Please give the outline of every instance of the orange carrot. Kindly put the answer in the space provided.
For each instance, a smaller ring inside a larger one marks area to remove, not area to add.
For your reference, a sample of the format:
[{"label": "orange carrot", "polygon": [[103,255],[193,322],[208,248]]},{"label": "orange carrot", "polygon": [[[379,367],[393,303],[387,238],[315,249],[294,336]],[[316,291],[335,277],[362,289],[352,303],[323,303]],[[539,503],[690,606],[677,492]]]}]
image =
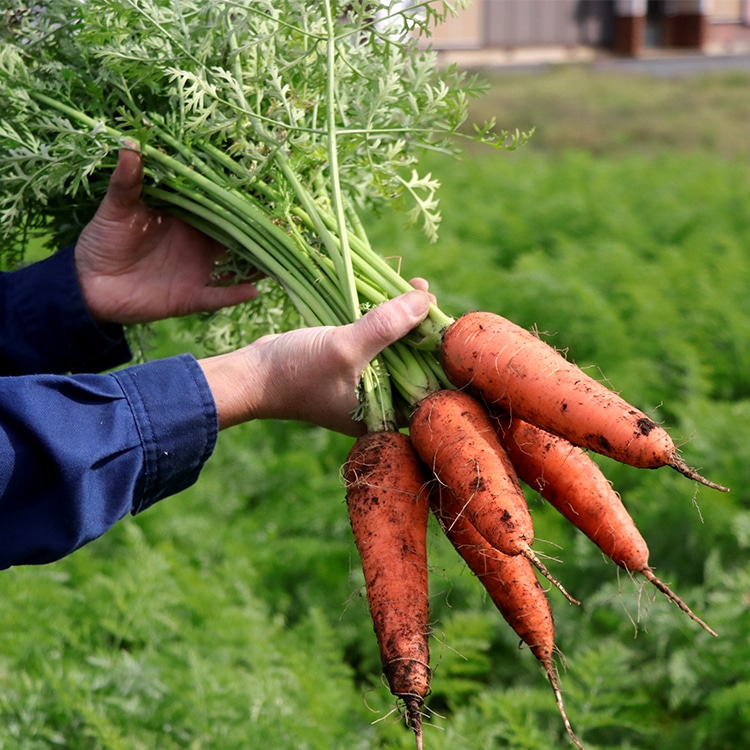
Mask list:
[{"label": "orange carrot", "polygon": [[553,660],[555,648],[553,615],[549,603],[529,560],[524,555],[508,556],[494,549],[471,524],[463,511],[461,503],[445,486],[435,485],[430,496],[431,507],[444,532],[470,569],[480,580],[493,602],[504,618],[543,666],[554,692],[556,701],[568,734],[577,747],[583,748],[573,731],[565,710]]},{"label": "orange carrot", "polygon": [[426,554],[427,523],[429,512],[428,486],[422,466],[407,436],[398,432],[371,432],[357,440],[349,453],[344,471],[349,515],[355,541],[361,558],[370,610],[379,646],[382,666],[392,693],[405,702],[407,722],[416,735],[418,749],[422,747],[422,706],[430,684],[428,629],[428,574]]},{"label": "orange carrot", "polygon": [[531,549],[534,536],[533,523],[520,483],[506,454],[498,442],[492,422],[483,405],[467,393],[454,390],[441,390],[432,393],[419,403],[410,418],[410,436],[416,451],[441,483],[445,484],[459,498],[470,521],[491,545],[507,555],[524,555],[573,602],[577,603],[551,574]]},{"label": "orange carrot", "polygon": [[649,564],[649,551],[646,543],[620,498],[595,462],[586,452],[560,437],[556,436],[518,418],[504,415],[494,419],[498,436],[520,478],[536,491],[594,543],[619,566],[629,571],[641,573],[685,613],[715,637],[715,632],[702,620],[665,584],[655,575]]},{"label": "orange carrot", "polygon": [[463,316],[447,329],[442,342],[441,362],[446,375],[454,385],[480,395],[489,405],[564,437],[572,443],[639,468],[670,466],[692,479],[722,491],[727,489],[705,479],[683,462],[669,434],[652,420],[602,384],[589,376],[536,336],[501,316],[484,312],[473,312]]}]

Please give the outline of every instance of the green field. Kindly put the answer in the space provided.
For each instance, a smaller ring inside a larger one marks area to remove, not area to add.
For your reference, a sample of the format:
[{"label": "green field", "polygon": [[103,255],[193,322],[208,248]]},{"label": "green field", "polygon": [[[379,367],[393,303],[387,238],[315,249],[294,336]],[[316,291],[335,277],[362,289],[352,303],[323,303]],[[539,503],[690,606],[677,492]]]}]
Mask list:
[{"label": "green field", "polygon": [[[441,241],[432,246],[388,216],[368,217],[368,230],[383,254],[400,258],[404,275],[428,277],[446,312],[491,309],[539,332],[668,428],[689,464],[733,490],[728,496],[695,486],[673,471],[638,471],[600,460],[650,545],[652,566],[721,636],[713,640],[668,602],[619,570],[529,491],[538,539],[534,547],[583,606],[574,608],[553,590],[561,682],[571,721],[588,750],[736,750],[750,744],[750,433],[750,76],[736,73],[670,80],[599,73],[572,66],[533,74],[491,74],[492,89],[476,107],[477,120],[494,114],[503,128],[537,128],[531,142],[515,153],[468,152],[458,163],[432,156],[425,165],[443,181]],[[381,673],[338,473],[351,440],[321,430],[286,423],[256,423],[225,432],[198,485],[133,519],[126,519],[103,538],[57,564],[0,573],[0,750],[191,750],[412,748],[414,741],[399,719]],[[569,746],[541,667],[509,630],[434,527],[430,534],[434,682],[424,743],[431,750],[548,750]],[[199,348],[188,326],[171,322],[157,330],[151,357]]]}]

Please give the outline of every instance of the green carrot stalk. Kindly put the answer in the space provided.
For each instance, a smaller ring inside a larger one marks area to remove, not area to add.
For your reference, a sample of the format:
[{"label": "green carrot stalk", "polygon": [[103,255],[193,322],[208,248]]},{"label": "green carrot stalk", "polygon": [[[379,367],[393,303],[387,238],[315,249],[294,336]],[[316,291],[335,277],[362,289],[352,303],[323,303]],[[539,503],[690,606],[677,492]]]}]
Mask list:
[{"label": "green carrot stalk", "polygon": [[[75,200],[84,216],[100,202],[106,184],[100,173],[111,166],[110,152],[137,142],[149,182],[144,193],[224,242],[242,263],[256,267],[281,285],[290,303],[307,325],[336,325],[356,320],[364,309],[410,290],[407,280],[371,247],[359,213],[373,206],[392,206],[394,195],[413,200],[411,208],[433,240],[438,223],[435,181],[416,172],[421,150],[454,151],[469,99],[483,90],[474,77],[437,67],[434,53],[417,43],[454,5],[440,0],[419,3],[429,13],[388,5],[388,24],[374,23],[368,5],[351,5],[344,14],[333,0],[210,0],[44,0],[25,15],[13,16],[0,30],[0,82],[4,105],[0,117],[0,231],[14,249],[32,227],[58,228],[57,207]],[[452,319],[434,304],[426,321],[399,345],[390,348],[362,377],[363,419],[373,428],[394,423],[392,394],[413,403],[421,394],[445,382],[436,355],[439,338]],[[501,148],[515,147],[524,139],[484,128],[478,138]]]}]

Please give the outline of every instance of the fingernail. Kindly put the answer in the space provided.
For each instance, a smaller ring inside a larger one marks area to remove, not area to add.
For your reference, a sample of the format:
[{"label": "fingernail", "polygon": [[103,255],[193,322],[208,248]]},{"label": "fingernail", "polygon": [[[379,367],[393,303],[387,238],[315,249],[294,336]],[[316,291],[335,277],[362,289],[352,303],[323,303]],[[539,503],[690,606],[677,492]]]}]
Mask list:
[{"label": "fingernail", "polygon": [[416,290],[406,293],[402,298],[409,311],[415,319],[423,319],[429,310],[430,301],[427,293]]}]

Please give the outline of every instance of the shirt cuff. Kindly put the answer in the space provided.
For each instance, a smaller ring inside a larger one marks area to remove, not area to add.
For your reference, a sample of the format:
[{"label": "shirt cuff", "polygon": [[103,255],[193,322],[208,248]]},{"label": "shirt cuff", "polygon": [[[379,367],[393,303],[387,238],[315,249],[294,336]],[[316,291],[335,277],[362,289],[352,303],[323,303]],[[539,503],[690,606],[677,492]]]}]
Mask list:
[{"label": "shirt cuff", "polygon": [[27,342],[26,359],[17,363],[24,373],[100,372],[126,363],[132,356],[121,325],[100,326],[93,318],[84,300],[74,263],[74,246],[70,246],[38,262],[12,273],[14,278],[9,287]]},{"label": "shirt cuff", "polygon": [[143,485],[133,500],[132,515],[139,513],[165,497],[175,494],[195,483],[206,461],[214,450],[218,436],[218,416],[213,396],[200,365],[192,355],[185,354],[130,367],[112,374],[120,383],[134,415],[144,453]]}]

